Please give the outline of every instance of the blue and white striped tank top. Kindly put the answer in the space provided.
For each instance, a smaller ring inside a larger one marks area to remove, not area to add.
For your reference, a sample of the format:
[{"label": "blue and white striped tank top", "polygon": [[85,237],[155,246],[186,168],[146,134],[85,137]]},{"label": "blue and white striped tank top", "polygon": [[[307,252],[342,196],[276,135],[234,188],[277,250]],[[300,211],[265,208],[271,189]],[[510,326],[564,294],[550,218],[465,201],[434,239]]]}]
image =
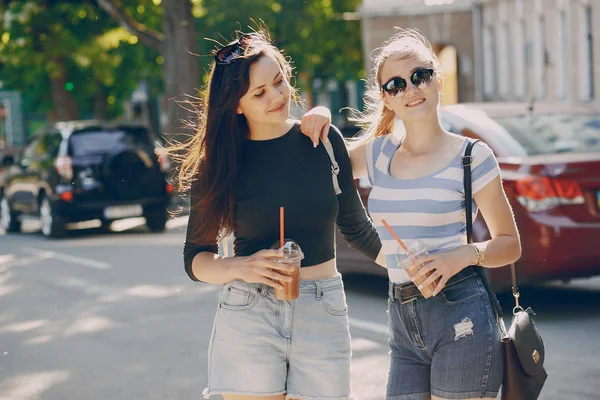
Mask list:
[{"label": "blue and white striped tank top", "polygon": [[[392,157],[400,145],[403,138],[389,134],[372,139],[367,146],[367,157],[370,183],[372,187],[368,202],[369,211],[380,237],[391,282],[402,283],[410,280],[406,273],[398,267],[396,256],[398,244],[380,220],[384,219],[401,239],[407,241],[418,239],[425,243],[431,253],[448,251],[466,243],[465,200],[464,196],[462,159],[468,139],[466,137],[460,152],[451,163],[438,172],[416,179],[396,179],[390,175],[389,170]],[[498,164],[490,148],[482,142],[477,142],[472,150],[472,186],[474,195],[500,173]],[[473,201],[473,220],[476,216],[478,211],[477,205]]]}]

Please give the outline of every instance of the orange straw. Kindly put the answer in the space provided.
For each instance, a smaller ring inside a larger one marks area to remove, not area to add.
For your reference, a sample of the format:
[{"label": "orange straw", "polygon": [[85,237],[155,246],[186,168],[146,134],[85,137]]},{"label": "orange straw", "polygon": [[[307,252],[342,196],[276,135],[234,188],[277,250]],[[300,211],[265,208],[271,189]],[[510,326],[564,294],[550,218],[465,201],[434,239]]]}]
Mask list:
[{"label": "orange straw", "polygon": [[284,206],[280,207],[280,247],[282,248],[284,245]]},{"label": "orange straw", "polygon": [[391,234],[404,250],[410,259],[413,263],[413,265],[416,261],[416,260],[412,253],[411,253],[406,245],[393,230],[385,220],[386,219],[382,219],[381,221]]},{"label": "orange straw", "polygon": [[382,219],[381,221],[386,228],[387,228],[390,233],[400,245],[406,252],[408,255],[409,253],[408,247],[405,244],[398,236],[393,230],[390,226],[385,220],[386,219]]}]

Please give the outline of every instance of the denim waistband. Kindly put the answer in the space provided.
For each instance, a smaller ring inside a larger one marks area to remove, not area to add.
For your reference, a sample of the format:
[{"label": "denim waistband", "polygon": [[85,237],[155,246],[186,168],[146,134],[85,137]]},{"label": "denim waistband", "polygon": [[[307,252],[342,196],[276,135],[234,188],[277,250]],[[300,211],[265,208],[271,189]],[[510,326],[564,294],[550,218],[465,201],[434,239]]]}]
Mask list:
[{"label": "denim waistband", "polygon": [[[299,285],[299,289],[301,293],[315,293],[318,291],[325,291],[334,290],[343,287],[343,283],[341,274],[332,277],[310,280],[300,280]],[[248,287],[256,288],[262,293],[273,292],[274,290],[271,286],[261,283],[251,283],[236,279],[235,282],[238,282]]]},{"label": "denim waistband", "polygon": [[[456,284],[470,278],[477,277],[478,273],[476,272],[475,267],[469,266],[450,278],[444,287],[447,287]],[[389,288],[388,293],[389,297],[393,298],[393,293],[394,287],[406,287],[415,286],[413,282],[409,281],[404,283],[395,283],[389,282]]]}]

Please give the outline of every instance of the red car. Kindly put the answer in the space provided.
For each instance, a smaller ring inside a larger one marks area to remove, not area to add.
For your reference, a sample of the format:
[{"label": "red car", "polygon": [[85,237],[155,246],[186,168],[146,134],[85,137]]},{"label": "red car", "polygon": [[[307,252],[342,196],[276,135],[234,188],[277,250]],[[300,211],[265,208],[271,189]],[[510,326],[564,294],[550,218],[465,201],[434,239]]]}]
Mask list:
[{"label": "red car", "polygon": [[[600,275],[600,112],[581,107],[573,107],[562,104],[542,104],[534,105],[511,103],[476,103],[441,107],[440,117],[445,128],[455,133],[483,140],[492,148],[499,162],[505,190],[513,209],[521,236],[522,256],[517,265],[520,283],[535,283],[557,279],[565,281],[576,278]],[[341,237],[338,240],[338,266],[343,273],[361,272],[385,275],[386,271],[374,265],[359,254],[349,249]],[[510,268],[489,269],[490,279],[498,290],[510,288]],[[474,225],[474,241],[484,241],[490,238],[484,219],[479,216]],[[370,189],[357,180],[364,204]]]}]

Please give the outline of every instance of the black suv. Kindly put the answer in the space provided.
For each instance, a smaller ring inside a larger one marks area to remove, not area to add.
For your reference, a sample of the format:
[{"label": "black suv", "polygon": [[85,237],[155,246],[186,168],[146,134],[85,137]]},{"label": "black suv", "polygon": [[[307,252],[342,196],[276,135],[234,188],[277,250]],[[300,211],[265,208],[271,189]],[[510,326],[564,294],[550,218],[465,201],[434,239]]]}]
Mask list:
[{"label": "black suv", "polygon": [[67,223],[98,219],[106,227],[114,220],[131,217],[145,216],[148,229],[155,232],[163,231],[168,218],[167,210],[173,187],[167,180],[166,172],[170,168],[168,158],[161,152],[160,143],[143,125],[131,123],[88,121],[58,122],[38,135],[34,135],[16,158],[7,154],[2,161],[4,172],[0,184],[0,225],[8,232],[20,231],[22,217],[30,216],[39,217],[43,234],[48,237],[59,237],[65,235]]}]

